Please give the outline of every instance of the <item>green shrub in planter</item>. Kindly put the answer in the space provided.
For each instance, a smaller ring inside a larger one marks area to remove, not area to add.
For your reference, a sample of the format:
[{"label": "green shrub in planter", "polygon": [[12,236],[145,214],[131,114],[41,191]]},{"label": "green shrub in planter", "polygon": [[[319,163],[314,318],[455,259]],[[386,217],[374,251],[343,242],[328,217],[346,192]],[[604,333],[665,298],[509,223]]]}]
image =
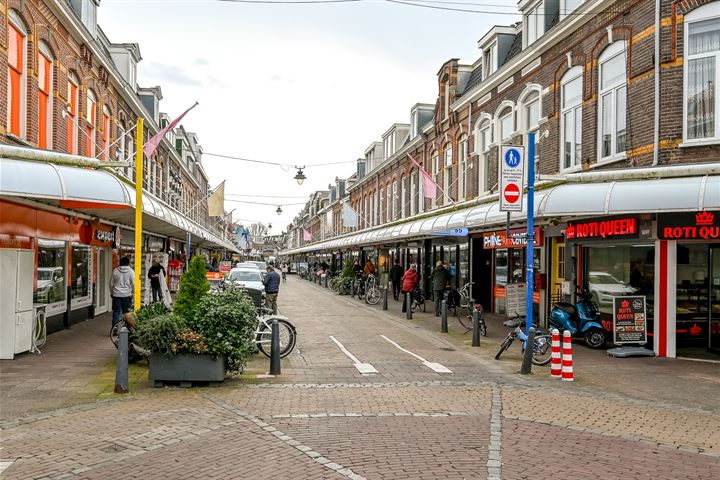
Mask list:
[{"label": "green shrub in planter", "polygon": [[206,272],[204,259],[198,255],[192,258],[187,271],[183,275],[180,282],[178,294],[173,310],[178,315],[186,319],[192,319],[199,301],[210,290],[210,285],[206,277]]},{"label": "green shrub in planter", "polygon": [[172,313],[166,313],[139,321],[136,328],[136,333],[141,344],[150,351],[166,355],[173,355],[181,353],[206,353],[207,346],[201,334],[190,329],[183,318]]},{"label": "green shrub in planter", "polygon": [[136,314],[137,322],[141,323],[146,320],[160,316],[166,314],[168,310],[163,303],[156,303],[141,307]]},{"label": "green shrub in planter", "polygon": [[249,356],[255,353],[256,349],[254,342],[253,333],[257,325],[257,315],[255,305],[249,296],[243,290],[231,288],[219,293],[206,295],[198,302],[193,319],[187,321],[188,327],[192,330],[200,333],[207,346],[206,353],[217,356],[224,356],[227,360],[227,366],[229,371],[240,371]]}]

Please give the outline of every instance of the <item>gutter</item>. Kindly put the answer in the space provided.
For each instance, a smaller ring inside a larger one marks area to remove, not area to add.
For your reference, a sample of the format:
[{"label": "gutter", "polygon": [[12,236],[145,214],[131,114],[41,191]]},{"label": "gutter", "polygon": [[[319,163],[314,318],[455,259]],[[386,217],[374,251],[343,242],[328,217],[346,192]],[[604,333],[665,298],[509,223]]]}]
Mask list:
[{"label": "gutter", "polygon": [[0,156],[10,159],[42,162],[63,165],[79,167],[88,167],[98,169],[121,167],[127,167],[131,166],[130,162],[115,162],[100,160],[82,156],[57,152],[49,150],[43,150],[4,144],[0,144]]}]

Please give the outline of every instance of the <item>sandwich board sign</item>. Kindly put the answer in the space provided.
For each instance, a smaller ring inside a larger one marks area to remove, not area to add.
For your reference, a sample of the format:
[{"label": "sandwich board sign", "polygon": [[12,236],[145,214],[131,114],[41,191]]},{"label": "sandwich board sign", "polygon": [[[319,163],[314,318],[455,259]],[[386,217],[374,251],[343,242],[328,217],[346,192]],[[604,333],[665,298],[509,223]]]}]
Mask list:
[{"label": "sandwich board sign", "polygon": [[504,145],[500,147],[499,169],[500,179],[499,183],[500,211],[509,212],[522,212],[522,195],[524,184],[525,150],[523,146],[516,146]]}]

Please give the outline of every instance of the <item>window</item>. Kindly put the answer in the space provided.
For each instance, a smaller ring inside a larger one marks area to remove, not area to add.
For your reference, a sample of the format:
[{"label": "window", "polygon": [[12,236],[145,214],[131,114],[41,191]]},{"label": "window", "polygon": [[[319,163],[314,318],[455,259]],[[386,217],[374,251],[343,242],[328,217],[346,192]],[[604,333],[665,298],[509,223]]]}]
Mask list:
[{"label": "window", "polygon": [[101,149],[102,147],[101,158],[103,160],[108,160],[109,155],[110,135],[110,112],[107,106],[103,105],[102,126],[102,140]]},{"label": "window", "polygon": [[626,98],[627,86],[625,41],[614,43],[606,48],[600,57],[599,78],[599,118],[598,123],[600,131],[599,136],[599,159],[605,160],[621,154],[626,151]]},{"label": "window", "polygon": [[398,183],[396,179],[392,185],[392,199],[393,207],[392,216],[392,220],[397,220],[400,213],[402,200],[398,193]]},{"label": "window", "polygon": [[90,89],[87,90],[86,107],[86,119],[87,123],[86,128],[86,143],[85,156],[93,158],[95,155],[96,112],[97,101],[94,92]]},{"label": "window", "polygon": [[714,139],[720,139],[720,96],[718,92],[717,85],[720,78],[720,15],[718,15],[717,5],[713,2],[689,13],[685,18],[686,25],[685,44],[686,51],[685,74],[685,107],[687,123],[684,127],[686,141],[694,141]]},{"label": "window", "polygon": [[462,136],[458,144],[458,194],[457,196],[459,201],[465,200],[467,196],[467,159],[468,155],[467,142],[467,136]]},{"label": "window", "polygon": [[71,71],[68,76],[67,97],[68,104],[67,115],[67,152],[71,154],[76,154],[78,151],[78,130],[77,123],[78,107],[79,97],[78,99],[79,82],[77,76]]},{"label": "window", "polygon": [[384,215],[384,223],[391,221],[393,217],[394,213],[394,203],[392,195],[392,187],[390,183],[386,187],[386,205]]},{"label": "window", "polygon": [[[440,183],[440,172],[441,170],[439,154],[437,152],[433,152],[431,157],[432,169],[432,178],[436,185]],[[432,201],[432,207],[434,208],[437,204],[437,197],[440,193],[436,190],[436,194]]]},{"label": "window", "polygon": [[9,128],[9,133],[21,138],[25,138],[26,93],[25,94],[27,50],[26,39],[27,33],[15,11],[10,11],[9,19],[8,46],[8,93],[7,124]]},{"label": "window", "polygon": [[478,178],[478,195],[482,194],[488,191],[487,179],[487,175],[490,158],[490,154],[491,146],[493,142],[492,129],[490,118],[485,119],[480,121],[477,137],[477,147],[479,155]]},{"label": "window", "polygon": [[541,2],[530,10],[528,12],[525,17],[525,21],[527,34],[526,39],[526,45],[530,45],[543,35],[544,31],[544,7],[543,2]]},{"label": "window", "polygon": [[451,143],[447,143],[445,147],[444,154],[444,168],[443,179],[444,183],[443,190],[444,188],[443,203],[448,205],[452,200],[451,196],[452,180],[452,147]]},{"label": "window", "polygon": [[419,199],[418,195],[419,193],[418,179],[418,175],[417,171],[412,171],[410,178],[410,215],[413,216],[417,213],[418,209]]},{"label": "window", "polygon": [[507,107],[501,111],[499,115],[499,137],[501,142],[504,142],[510,139],[514,130],[514,122],[513,107]]},{"label": "window", "polygon": [[44,43],[40,43],[38,61],[38,147],[42,149],[48,149],[52,147],[52,104],[53,100],[52,91],[53,69],[52,57],[48,48]]},{"label": "window", "polygon": [[47,314],[52,315],[66,311],[66,304],[65,300],[66,296],[66,243],[62,241],[38,239],[37,260],[37,284],[34,294],[34,303],[48,304]]},{"label": "window", "polygon": [[497,46],[494,42],[493,44],[487,47],[483,51],[483,78],[488,78],[496,69],[496,52]]},{"label": "window", "polygon": [[92,262],[92,247],[75,243],[72,244],[71,265],[71,281],[70,288],[73,307],[90,303],[92,291],[90,283],[91,282]]},{"label": "window", "polygon": [[450,87],[449,82],[447,79],[444,86],[444,119],[448,118],[449,113],[450,99]]},{"label": "window", "polygon": [[582,143],[582,67],[577,66],[569,70],[563,77],[561,83],[561,169],[566,169],[579,165],[581,161]]},{"label": "window", "polygon": [[400,212],[401,218],[407,218],[408,197],[407,199],[408,193],[408,185],[407,187],[408,180],[408,176],[402,176],[400,183]]},{"label": "window", "polygon": [[560,12],[563,17],[574,11],[578,7],[583,3],[583,0],[561,0]]},{"label": "window", "polygon": [[540,112],[540,94],[538,90],[532,90],[525,98],[523,104],[523,119],[524,123],[523,127],[526,133],[537,132],[539,126]]}]

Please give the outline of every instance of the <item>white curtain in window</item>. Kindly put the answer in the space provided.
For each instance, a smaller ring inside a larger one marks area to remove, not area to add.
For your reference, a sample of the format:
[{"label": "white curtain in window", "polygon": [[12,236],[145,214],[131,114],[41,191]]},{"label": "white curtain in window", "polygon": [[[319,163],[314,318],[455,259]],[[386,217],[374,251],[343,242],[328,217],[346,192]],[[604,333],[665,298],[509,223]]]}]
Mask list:
[{"label": "white curtain in window", "polygon": [[689,31],[688,54],[691,55],[715,52],[720,50],[720,19],[710,19],[690,24]]},{"label": "white curtain in window", "polygon": [[697,59],[689,60],[688,64],[687,109],[688,116],[687,135],[689,139],[713,137],[715,133],[715,102],[716,88],[715,84],[716,66],[714,57],[708,57]]}]

